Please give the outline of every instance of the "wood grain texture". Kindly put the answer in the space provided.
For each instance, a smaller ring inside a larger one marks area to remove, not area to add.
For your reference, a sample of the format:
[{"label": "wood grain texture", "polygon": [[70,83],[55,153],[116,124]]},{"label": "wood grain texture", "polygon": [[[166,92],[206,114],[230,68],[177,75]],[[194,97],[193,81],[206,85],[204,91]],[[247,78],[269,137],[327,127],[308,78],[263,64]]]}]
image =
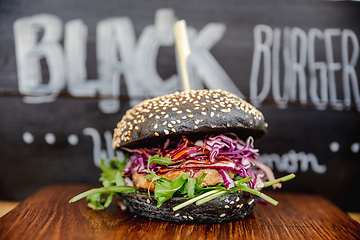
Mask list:
[{"label": "wood grain texture", "polygon": [[258,204],[253,214],[244,220],[219,224],[179,224],[138,218],[118,208],[114,202],[106,211],[94,211],[87,208],[84,200],[71,204],[67,203],[71,197],[92,187],[88,185],[71,185],[59,184],[46,187],[28,198],[0,219],[0,239],[108,239],[208,239],[337,239],[360,239],[360,225],[328,200],[318,195],[284,192],[267,192],[281,203],[277,207],[267,204]]}]

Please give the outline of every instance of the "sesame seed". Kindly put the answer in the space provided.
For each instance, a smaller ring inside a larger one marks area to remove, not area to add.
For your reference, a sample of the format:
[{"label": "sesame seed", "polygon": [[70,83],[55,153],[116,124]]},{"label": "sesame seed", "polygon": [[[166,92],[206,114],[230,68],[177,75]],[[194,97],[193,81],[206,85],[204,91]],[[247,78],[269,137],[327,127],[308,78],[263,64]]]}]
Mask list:
[{"label": "sesame seed", "polygon": [[159,136],[159,133],[157,132],[154,133],[155,136]]},{"label": "sesame seed", "polygon": [[193,118],[193,115],[191,114],[188,115],[189,118]]},{"label": "sesame seed", "polygon": [[181,122],[178,118],[176,121],[177,123],[181,123]]},{"label": "sesame seed", "polygon": [[169,116],[167,113],[164,117],[164,119],[168,118]]},{"label": "sesame seed", "polygon": [[164,129],[164,132],[167,136],[169,133],[170,132],[166,129]]},{"label": "sesame seed", "polygon": [[252,199],[248,202],[248,205],[250,205],[256,200],[254,198]]},{"label": "sesame seed", "polygon": [[169,123],[168,126],[169,128],[173,128],[173,125]]},{"label": "sesame seed", "polygon": [[161,112],[161,115],[165,115],[165,112]]},{"label": "sesame seed", "polygon": [[227,127],[230,127],[230,123],[227,123]]},{"label": "sesame seed", "polygon": [[211,118],[213,118],[214,114],[214,112],[211,112],[210,115]]},{"label": "sesame seed", "polygon": [[225,202],[229,203],[229,200],[227,199],[225,199]]},{"label": "sesame seed", "polygon": [[175,213],[175,217],[179,216],[180,214],[178,212],[176,215]]},{"label": "sesame seed", "polygon": [[183,116],[182,118],[184,121],[187,117],[188,116]]},{"label": "sesame seed", "polygon": [[242,204],[238,205],[237,204],[237,208],[240,208],[244,205]]},{"label": "sesame seed", "polygon": [[150,203],[150,201],[151,200],[147,199],[147,203]]},{"label": "sesame seed", "polygon": [[207,113],[205,112],[201,112],[201,114],[205,116]]},{"label": "sesame seed", "polygon": [[225,205],[225,208],[229,208],[229,206],[227,205]]},{"label": "sesame seed", "polygon": [[180,114],[183,112],[180,110],[175,113]]},{"label": "sesame seed", "polygon": [[150,113],[148,117],[148,118],[152,118],[153,117],[153,113]]},{"label": "sesame seed", "polygon": [[167,121],[164,121],[162,125],[165,126],[167,123]]},{"label": "sesame seed", "polygon": [[137,126],[135,126],[135,130],[139,130],[139,127]]},{"label": "sesame seed", "polygon": [[183,218],[187,219],[187,216],[184,215]]},{"label": "sesame seed", "polygon": [[176,131],[173,127],[171,130],[175,133],[176,133]]},{"label": "sesame seed", "polygon": [[238,202],[240,199],[238,196],[235,201]]},{"label": "sesame seed", "polygon": [[177,124],[175,123],[177,122],[172,120],[171,123],[173,124]]},{"label": "sesame seed", "polygon": [[225,217],[227,215],[225,214],[221,214],[220,217]]},{"label": "sesame seed", "polygon": [[173,110],[171,111],[177,111],[179,109],[175,107],[171,109]]},{"label": "sesame seed", "polygon": [[189,216],[188,218],[192,220],[193,220],[193,217]]},{"label": "sesame seed", "polygon": [[154,127],[154,129],[157,129],[158,128],[158,124],[155,124]]},{"label": "sesame seed", "polygon": [[194,110],[199,110],[200,108],[199,107],[195,107]]},{"label": "sesame seed", "polygon": [[157,114],[155,117],[156,119],[160,119],[160,118]]},{"label": "sesame seed", "polygon": [[212,128],[216,128],[216,126],[212,124],[211,125]]},{"label": "sesame seed", "polygon": [[230,204],[234,204],[234,201],[231,201]]},{"label": "sesame seed", "polygon": [[191,113],[191,110],[190,109],[186,109],[187,112],[190,113]]},{"label": "sesame seed", "polygon": [[198,129],[198,128],[195,124],[194,129]]}]

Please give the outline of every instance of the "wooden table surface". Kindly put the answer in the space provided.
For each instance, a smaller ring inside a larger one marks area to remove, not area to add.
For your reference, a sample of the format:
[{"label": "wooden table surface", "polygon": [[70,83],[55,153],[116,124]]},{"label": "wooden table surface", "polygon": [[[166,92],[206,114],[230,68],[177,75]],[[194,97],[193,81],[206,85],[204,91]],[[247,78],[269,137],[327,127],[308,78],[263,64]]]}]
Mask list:
[{"label": "wooden table surface", "polygon": [[87,207],[84,199],[78,202],[70,204],[67,202],[75,195],[89,189],[94,186],[77,184],[58,184],[46,187],[31,196],[19,204],[15,208],[0,219],[0,239],[89,239],[105,239],[109,240],[116,239],[205,239],[320,239],[360,239],[360,224],[353,220],[343,211],[326,199],[318,195],[275,191],[266,192],[267,194],[279,201],[278,207],[268,204],[257,204],[254,213],[244,220],[219,224],[179,224],[139,218],[119,209],[114,202],[106,211],[93,211]]}]

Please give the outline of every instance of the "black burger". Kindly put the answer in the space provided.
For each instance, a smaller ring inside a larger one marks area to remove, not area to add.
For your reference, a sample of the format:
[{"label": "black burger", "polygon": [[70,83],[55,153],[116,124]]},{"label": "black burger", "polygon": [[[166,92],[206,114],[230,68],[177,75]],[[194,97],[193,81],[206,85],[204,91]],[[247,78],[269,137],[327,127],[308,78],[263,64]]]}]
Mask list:
[{"label": "black burger", "polygon": [[191,90],[162,96],[146,100],[126,112],[114,131],[113,140],[113,148],[125,152],[125,160],[112,159],[107,166],[102,160],[101,167],[103,171],[100,179],[104,187],[90,190],[75,197],[69,201],[74,202],[86,196],[88,206],[94,209],[103,209],[111,203],[114,194],[118,193],[120,206],[139,216],[174,222],[208,222],[216,223],[242,219],[251,213],[258,201],[259,197],[275,205],[277,201],[260,192],[262,188],[270,186],[281,187],[280,182],[286,181],[294,177],[293,173],[277,180],[270,168],[257,160],[259,156],[258,150],[253,147],[254,139],[264,136],[267,132],[267,124],[262,113],[247,102],[231,93],[219,90]]}]

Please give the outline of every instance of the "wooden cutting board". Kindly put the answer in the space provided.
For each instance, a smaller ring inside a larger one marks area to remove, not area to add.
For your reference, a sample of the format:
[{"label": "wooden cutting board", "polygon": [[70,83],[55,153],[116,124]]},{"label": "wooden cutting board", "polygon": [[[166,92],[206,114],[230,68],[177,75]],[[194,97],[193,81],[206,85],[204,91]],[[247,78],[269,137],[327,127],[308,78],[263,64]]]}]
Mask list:
[{"label": "wooden cutting board", "polygon": [[277,191],[271,191],[266,193],[279,201],[278,207],[267,204],[257,204],[254,213],[244,220],[219,224],[179,224],[139,218],[119,209],[114,202],[106,211],[93,211],[87,207],[84,199],[78,202],[69,204],[69,199],[78,194],[93,187],[89,185],[58,184],[45,187],[24,201],[0,219],[0,239],[44,239],[48,240],[53,239],[105,239],[109,240],[116,239],[196,239],[282,239],[360,239],[360,224],[353,220],[345,213],[329,201],[318,195]]}]

